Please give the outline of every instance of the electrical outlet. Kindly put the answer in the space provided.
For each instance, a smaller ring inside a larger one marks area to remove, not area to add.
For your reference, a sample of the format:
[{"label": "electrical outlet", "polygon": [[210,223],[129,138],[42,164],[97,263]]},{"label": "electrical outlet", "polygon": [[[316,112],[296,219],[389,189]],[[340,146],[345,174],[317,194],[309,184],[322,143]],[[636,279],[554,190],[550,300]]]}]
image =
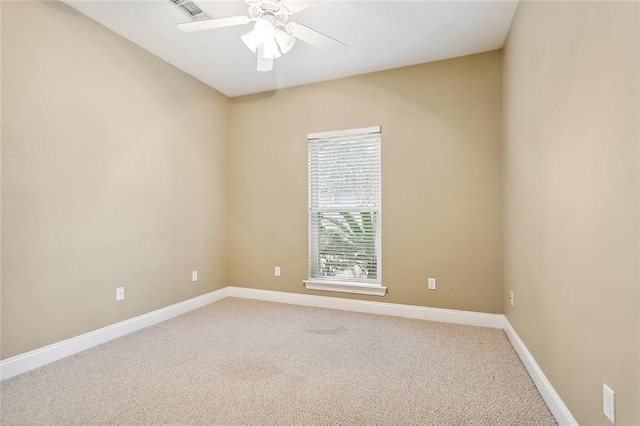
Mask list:
[{"label": "electrical outlet", "polygon": [[510,303],[513,307],[514,303],[514,295],[513,291],[510,291]]},{"label": "electrical outlet", "polygon": [[603,412],[607,418],[611,421],[611,423],[615,424],[615,394],[607,385],[603,383]]},{"label": "electrical outlet", "polygon": [[192,271],[192,282],[196,282],[198,279],[198,271]]},{"label": "electrical outlet", "polygon": [[431,290],[436,290],[436,279],[434,278],[428,278],[428,289]]},{"label": "electrical outlet", "polygon": [[120,287],[116,288],[116,301],[120,301],[123,300],[125,296],[124,291],[124,287]]},{"label": "electrical outlet", "polygon": [[276,266],[274,272],[276,277],[278,277],[282,274],[281,273],[280,267]]}]

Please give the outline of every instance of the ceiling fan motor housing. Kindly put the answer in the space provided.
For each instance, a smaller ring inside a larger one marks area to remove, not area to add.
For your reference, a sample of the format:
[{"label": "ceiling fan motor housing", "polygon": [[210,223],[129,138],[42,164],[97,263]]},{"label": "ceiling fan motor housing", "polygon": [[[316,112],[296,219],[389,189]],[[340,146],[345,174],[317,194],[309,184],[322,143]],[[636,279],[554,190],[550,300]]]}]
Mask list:
[{"label": "ceiling fan motor housing", "polygon": [[247,2],[249,5],[249,15],[253,18],[259,18],[270,15],[274,17],[277,24],[282,25],[286,23],[290,13],[283,4],[281,0],[251,0]]}]

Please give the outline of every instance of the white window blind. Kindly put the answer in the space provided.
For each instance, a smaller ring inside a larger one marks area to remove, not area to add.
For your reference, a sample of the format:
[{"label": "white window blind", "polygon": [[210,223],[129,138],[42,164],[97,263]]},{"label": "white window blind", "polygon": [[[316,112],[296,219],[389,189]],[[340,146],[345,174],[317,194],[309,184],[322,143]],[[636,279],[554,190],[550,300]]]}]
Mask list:
[{"label": "white window blind", "polygon": [[381,135],[379,127],[309,135],[308,141],[309,235],[309,279],[379,284],[381,280]]}]

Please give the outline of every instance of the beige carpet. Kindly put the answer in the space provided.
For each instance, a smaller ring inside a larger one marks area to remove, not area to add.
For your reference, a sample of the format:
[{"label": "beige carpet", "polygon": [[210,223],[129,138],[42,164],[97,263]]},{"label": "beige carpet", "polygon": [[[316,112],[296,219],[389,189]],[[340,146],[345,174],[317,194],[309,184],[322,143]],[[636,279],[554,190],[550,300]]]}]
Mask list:
[{"label": "beige carpet", "polygon": [[223,425],[549,425],[555,422],[503,332],[498,330],[236,299],[226,299],[214,304],[3,382],[1,386],[1,424],[6,425],[150,425],[154,424]]}]

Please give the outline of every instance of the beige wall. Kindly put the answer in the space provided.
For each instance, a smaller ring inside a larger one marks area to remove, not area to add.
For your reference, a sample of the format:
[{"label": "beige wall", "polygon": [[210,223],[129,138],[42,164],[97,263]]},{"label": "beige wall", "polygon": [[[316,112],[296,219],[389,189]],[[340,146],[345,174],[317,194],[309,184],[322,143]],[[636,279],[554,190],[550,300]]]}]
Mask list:
[{"label": "beige wall", "polygon": [[[505,106],[504,182],[505,242],[505,307],[507,316],[561,397],[581,425],[609,424],[602,412],[602,382],[607,383],[616,393],[617,425],[640,425],[639,411],[638,242],[638,3],[554,2],[521,2],[505,48],[504,82]],[[515,292],[514,307],[507,302],[509,289]]]},{"label": "beige wall", "polygon": [[[2,247],[2,358],[6,358],[214,290],[227,284],[226,177],[228,102],[227,98],[59,2],[2,2],[2,112]],[[126,286],[126,300],[115,303],[115,287]],[[191,283],[191,270],[199,270],[199,282]]]},{"label": "beige wall", "polygon": [[[239,98],[231,99],[229,162],[230,285],[305,293],[302,280],[307,278],[307,133],[379,125],[383,127],[382,154],[383,198],[382,278],[389,291],[387,297],[352,296],[369,300],[498,313],[502,312],[501,123],[501,51],[496,51],[472,56]],[[427,291],[427,277],[437,277],[437,291]],[[309,292],[315,294],[349,297],[343,293]],[[282,277],[274,277],[274,266],[282,267]]]}]

